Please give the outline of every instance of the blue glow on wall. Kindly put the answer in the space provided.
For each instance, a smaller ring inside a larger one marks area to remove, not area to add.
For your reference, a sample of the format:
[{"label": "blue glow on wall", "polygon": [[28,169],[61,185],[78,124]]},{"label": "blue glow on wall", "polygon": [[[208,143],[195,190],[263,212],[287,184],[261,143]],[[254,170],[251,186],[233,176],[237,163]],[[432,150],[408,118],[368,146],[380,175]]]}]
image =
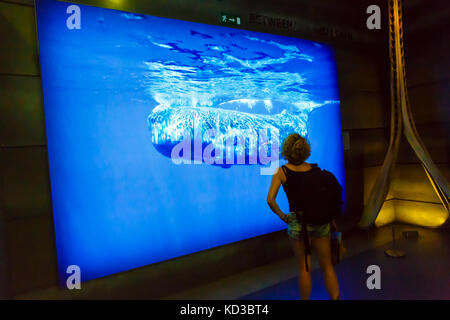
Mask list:
[{"label": "blue glow on wall", "polygon": [[[191,132],[195,122],[202,121],[206,128],[216,128],[222,137],[249,129],[277,129],[281,139],[291,132],[298,132],[308,137],[312,147],[311,162],[332,171],[344,186],[343,152],[336,68],[332,51],[327,45],[293,38],[80,5],[81,13],[80,29],[68,29],[66,25],[68,3],[50,0],[38,0],[36,6],[43,92],[59,276],[65,282],[67,265],[79,265],[84,281],[139,267],[283,229],[287,226],[267,207],[266,198],[271,176],[260,174],[261,163],[234,165],[211,165],[201,161],[196,164],[174,164],[169,157],[173,146],[179,143],[183,132]],[[278,199],[283,211],[288,212],[287,200],[281,188]],[[248,142],[240,152],[249,158],[254,150]],[[213,140],[201,137],[202,149]]]}]

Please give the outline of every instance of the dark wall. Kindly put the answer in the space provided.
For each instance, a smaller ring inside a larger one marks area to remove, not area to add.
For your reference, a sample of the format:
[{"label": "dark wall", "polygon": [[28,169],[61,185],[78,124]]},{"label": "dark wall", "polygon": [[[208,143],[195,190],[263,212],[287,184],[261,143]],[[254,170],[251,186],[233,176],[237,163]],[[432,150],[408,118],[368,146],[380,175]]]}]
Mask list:
[{"label": "dark wall", "polygon": [[[284,230],[156,264],[89,282],[78,292],[57,289],[56,258],[41,87],[33,1],[26,0],[0,0],[0,96],[1,106],[0,129],[0,258],[0,283],[3,296],[16,297],[27,293],[29,297],[98,297],[140,297],[155,298],[292,255]],[[262,1],[223,0],[159,1],[125,1],[120,8],[116,1],[79,1],[75,2],[212,24],[219,24],[219,14],[223,11],[241,15],[244,29],[296,37],[328,43],[334,47],[338,67],[343,129],[348,134],[350,147],[345,153],[348,212],[347,216],[358,220],[363,206],[365,168],[378,166],[382,163],[389,137],[389,102],[385,4],[381,4],[383,21],[382,30],[370,30],[366,28],[366,7],[383,1],[340,1],[338,6],[334,0]],[[287,27],[270,25],[271,18],[287,19]],[[421,88],[416,90],[438,90],[447,84],[440,83],[431,89]],[[431,135],[437,134],[434,127],[428,123]],[[437,110],[426,114],[431,118]],[[250,14],[260,14],[257,19]]]},{"label": "dark wall", "polygon": [[[449,165],[449,142],[447,138],[449,134],[450,111],[449,107],[450,101],[450,63],[449,59],[450,47],[448,32],[450,25],[450,3],[445,1],[422,2],[413,8],[406,8],[404,14],[405,32],[404,36],[407,80],[411,108],[418,131],[428,148],[435,163],[442,165]],[[411,153],[403,152],[402,162],[418,161],[410,157]]]}]

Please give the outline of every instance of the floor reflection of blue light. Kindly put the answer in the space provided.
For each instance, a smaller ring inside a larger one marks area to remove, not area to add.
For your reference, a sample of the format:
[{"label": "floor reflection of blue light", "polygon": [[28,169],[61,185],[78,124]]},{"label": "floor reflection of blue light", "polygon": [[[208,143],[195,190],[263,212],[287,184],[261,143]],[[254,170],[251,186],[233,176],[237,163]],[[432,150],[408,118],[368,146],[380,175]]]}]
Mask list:
[{"label": "floor reflection of blue light", "polygon": [[[428,240],[418,241],[399,240],[397,246],[406,252],[406,257],[401,259],[394,259],[386,255],[385,251],[392,247],[392,242],[344,258],[335,268],[339,283],[340,294],[341,300],[394,300],[419,299],[446,300],[450,298],[449,286],[441,285],[450,281],[448,252],[450,248],[450,235],[447,230],[431,229],[426,230],[421,228],[417,230]],[[245,300],[300,300],[297,277],[296,277],[272,286],[252,293],[239,299]],[[328,300],[329,297],[325,287],[323,275],[321,269],[316,269],[311,273],[313,286],[310,299],[317,300]],[[381,271],[380,288],[370,290],[367,286],[367,280],[371,274],[366,271],[369,265],[378,265]],[[370,240],[353,237],[352,241],[366,242],[368,246],[373,245],[374,238]]]}]

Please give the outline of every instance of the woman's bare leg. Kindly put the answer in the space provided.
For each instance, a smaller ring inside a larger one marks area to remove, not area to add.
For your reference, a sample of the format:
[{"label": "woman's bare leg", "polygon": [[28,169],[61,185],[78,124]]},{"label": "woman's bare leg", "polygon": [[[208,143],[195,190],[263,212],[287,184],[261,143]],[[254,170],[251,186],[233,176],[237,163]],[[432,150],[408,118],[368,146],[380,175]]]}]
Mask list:
[{"label": "woman's bare leg", "polygon": [[320,266],[324,274],[325,285],[331,299],[335,300],[339,298],[339,291],[338,280],[332,263],[330,241],[330,236],[326,237],[312,237],[312,243],[313,247],[316,251]]},{"label": "woman's bare leg", "polygon": [[[307,300],[309,299],[312,287],[312,281],[310,272],[306,272],[305,257],[305,252],[303,240],[299,240],[290,238],[291,245],[293,249],[299,265],[299,277],[298,279],[300,295],[302,300]],[[311,265],[310,256],[308,256],[308,264],[311,269]]]}]

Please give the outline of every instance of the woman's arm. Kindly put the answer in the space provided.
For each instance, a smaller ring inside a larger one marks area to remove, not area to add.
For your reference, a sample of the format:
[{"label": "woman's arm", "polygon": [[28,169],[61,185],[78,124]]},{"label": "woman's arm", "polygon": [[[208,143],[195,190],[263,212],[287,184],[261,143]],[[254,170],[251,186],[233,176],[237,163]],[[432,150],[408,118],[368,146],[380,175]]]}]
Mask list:
[{"label": "woman's arm", "polygon": [[277,204],[275,200],[279,190],[281,184],[281,180],[279,174],[279,168],[276,173],[273,174],[271,183],[267,198],[267,202],[272,211],[280,217],[283,221],[287,223],[287,221],[288,215],[284,214],[281,210]]}]

